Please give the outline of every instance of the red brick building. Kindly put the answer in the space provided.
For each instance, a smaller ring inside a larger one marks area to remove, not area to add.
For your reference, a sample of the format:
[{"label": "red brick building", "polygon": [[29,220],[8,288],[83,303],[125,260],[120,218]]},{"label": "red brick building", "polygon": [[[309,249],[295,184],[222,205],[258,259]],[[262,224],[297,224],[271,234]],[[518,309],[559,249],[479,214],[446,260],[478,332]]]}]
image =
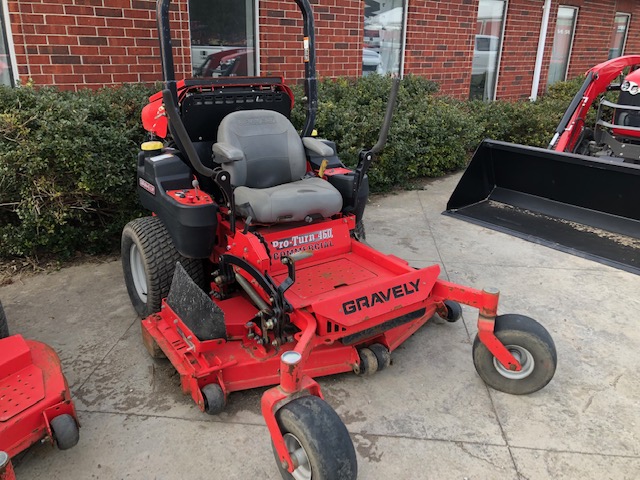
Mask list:
[{"label": "red brick building", "polygon": [[[530,97],[536,77],[542,94],[550,82],[577,76],[596,64],[623,53],[640,53],[640,2],[621,0],[312,0],[315,14],[319,77],[358,76],[372,72],[422,75],[441,84],[442,92],[462,98],[475,97],[506,99]],[[38,85],[53,84],[66,89],[93,88],[127,82],[150,82],[162,79],[155,25],[155,2],[150,0],[0,0],[2,25],[0,48],[0,83],[13,84],[31,79]],[[263,74],[284,76],[290,82],[303,77],[301,21],[294,0],[173,0],[172,20],[177,78],[194,74],[219,75]],[[541,48],[541,27],[546,24],[545,47]]]}]

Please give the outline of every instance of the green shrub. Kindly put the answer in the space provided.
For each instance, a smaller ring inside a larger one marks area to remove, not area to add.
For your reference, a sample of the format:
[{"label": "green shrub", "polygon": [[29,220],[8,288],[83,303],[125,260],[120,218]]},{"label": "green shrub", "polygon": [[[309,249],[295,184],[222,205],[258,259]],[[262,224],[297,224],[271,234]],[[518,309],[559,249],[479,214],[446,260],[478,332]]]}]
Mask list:
[{"label": "green shrub", "polygon": [[[28,86],[14,89],[0,87],[0,258],[46,254],[65,259],[77,252],[94,253],[116,251],[123,225],[141,213],[136,191],[135,160],[139,144],[146,138],[140,122],[140,110],[156,87],[128,86],[97,91],[61,92],[53,88],[36,89]],[[369,172],[372,191],[382,191],[399,186],[406,188],[420,177],[441,175],[465,166],[470,154],[484,137],[531,145],[546,146],[581,80],[554,85],[538,102],[464,102],[441,96],[435,82],[410,76],[403,79],[387,145]],[[341,159],[351,167],[356,166],[360,149],[376,143],[391,85],[391,78],[372,75],[361,79],[327,79],[319,82],[319,104],[316,127],[320,136],[336,141]],[[301,86],[295,86],[297,102],[291,119],[299,129],[305,116]]]},{"label": "green shrub", "polygon": [[[386,147],[372,166],[369,174],[373,191],[382,191],[398,185],[408,186],[410,182],[425,176],[439,176],[464,166],[469,151],[473,149],[479,135],[479,128],[465,110],[461,102],[435,95],[439,87],[434,82],[418,77],[408,76],[402,81],[397,104]],[[375,145],[381,127],[391,86],[391,78],[372,75],[357,80],[349,79],[325,79],[319,82],[319,102],[316,125],[319,136],[335,141],[342,161],[353,168],[357,163],[360,149]],[[299,128],[304,124],[304,103],[298,100],[292,116],[293,123]],[[302,87],[295,87],[296,98],[303,98]]]},{"label": "green shrub", "polygon": [[0,256],[29,255],[45,252],[65,258],[79,251],[94,253],[113,250],[123,224],[139,212],[135,186],[135,156],[144,134],[140,124],[140,110],[150,92],[148,88],[140,86],[103,89],[99,91],[61,92],[53,88],[36,89],[28,86],[14,89],[0,88]]}]

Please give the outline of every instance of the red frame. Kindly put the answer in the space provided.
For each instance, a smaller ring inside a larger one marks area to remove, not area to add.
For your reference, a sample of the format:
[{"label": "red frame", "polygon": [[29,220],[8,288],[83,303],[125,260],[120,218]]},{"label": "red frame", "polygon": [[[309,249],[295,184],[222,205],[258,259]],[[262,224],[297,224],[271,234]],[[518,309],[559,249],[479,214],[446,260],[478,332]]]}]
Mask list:
[{"label": "red frame", "polygon": [[[231,231],[225,209],[221,208],[218,220],[218,243],[210,256],[213,263],[224,253],[240,257],[279,284],[287,277],[286,266],[280,262],[282,256],[309,248],[315,255],[296,263],[296,281],[284,296],[294,309],[289,315],[291,323],[299,329],[292,342],[277,346],[256,343],[262,332],[257,325],[246,326],[258,310],[243,291],[225,300],[212,299],[224,311],[228,338],[200,342],[164,300],[160,312],[142,320],[143,339],[149,347],[154,340],[173,364],[180,375],[183,393],[190,395],[202,411],[206,408],[201,388],[210,383],[217,383],[225,393],[268,385],[278,385],[263,394],[262,412],[282,464],[291,472],[295,467],[285,447],[275,416],[276,411],[289,401],[303,394],[322,396],[319,386],[311,378],[356,370],[360,362],[357,348],[380,342],[392,352],[436,313],[446,317],[445,299],[453,300],[479,309],[478,326],[480,340],[507,369],[520,370],[520,364],[493,334],[499,294],[491,290],[480,291],[438,279],[440,268],[436,265],[417,270],[393,255],[385,255],[351,237],[356,222],[353,215],[340,215],[308,225],[294,226],[283,224],[259,227],[260,238],[251,232],[243,233],[243,223],[239,221],[235,232]],[[285,370],[280,363],[282,354],[292,350],[301,354],[300,363]],[[234,266],[236,273],[242,274],[267,301],[267,295],[247,272]],[[350,344],[344,344],[341,340],[364,330],[374,332]],[[383,324],[412,313],[413,319],[396,324]],[[211,288],[215,292],[219,287],[212,281]]]},{"label": "red frame", "polygon": [[28,390],[28,393],[13,399],[15,408],[0,417],[0,451],[6,451],[10,458],[46,437],[53,445],[53,438],[50,423],[53,418],[63,414],[70,414],[79,426],[74,404],[71,398],[67,382],[63,374],[58,356],[49,346],[43,343],[25,339],[19,334],[0,340],[0,397],[9,396],[15,387],[20,390]]},{"label": "red frame", "polygon": [[[592,73],[594,78],[583,94],[582,101],[575,110],[565,129],[559,137],[553,150],[561,152],[572,152],[585,126],[584,123],[587,113],[593,102],[600,94],[604,93],[611,82],[627,67],[632,67],[640,64],[640,55],[629,55],[612,59],[597,65],[588,70],[586,74]],[[631,132],[632,136],[636,136],[637,132]]]}]

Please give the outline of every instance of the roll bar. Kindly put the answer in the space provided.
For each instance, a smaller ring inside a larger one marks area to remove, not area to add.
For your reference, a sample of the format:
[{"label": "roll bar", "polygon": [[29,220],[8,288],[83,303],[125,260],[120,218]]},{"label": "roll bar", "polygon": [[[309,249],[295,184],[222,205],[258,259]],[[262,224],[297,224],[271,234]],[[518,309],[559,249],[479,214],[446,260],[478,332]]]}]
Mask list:
[{"label": "roll bar", "polygon": [[[294,0],[303,15],[304,52],[305,72],[304,89],[307,100],[306,111],[306,119],[302,132],[302,136],[309,136],[314,127],[318,102],[317,95],[316,61],[315,52],[315,31],[312,7],[309,0]],[[178,108],[178,102],[171,34],[169,22],[169,13],[171,0],[157,0],[156,9],[157,26],[159,34],[161,61],[164,86],[163,90],[169,90],[175,107]],[[180,139],[181,143],[186,144],[188,139]],[[189,159],[194,162],[188,151]],[[169,119],[174,122],[181,119]]]}]

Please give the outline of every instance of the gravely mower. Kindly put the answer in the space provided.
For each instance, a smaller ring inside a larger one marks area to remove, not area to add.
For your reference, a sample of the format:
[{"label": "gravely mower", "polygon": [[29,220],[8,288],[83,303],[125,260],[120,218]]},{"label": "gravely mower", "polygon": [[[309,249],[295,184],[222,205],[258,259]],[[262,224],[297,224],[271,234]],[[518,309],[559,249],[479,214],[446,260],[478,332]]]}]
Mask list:
[{"label": "gravely mower", "polygon": [[[479,147],[447,205],[447,213],[457,217],[638,274],[640,274],[640,94],[640,56],[632,55],[609,60],[590,69],[582,86],[571,102],[547,149],[543,149],[485,139]],[[600,96],[595,125],[588,125],[587,113]],[[609,91],[619,91],[618,103],[611,102],[602,95]],[[627,72],[622,82],[619,78]]]},{"label": "gravely mower", "polygon": [[63,451],[77,444],[79,437],[78,423],[74,405],[57,355],[48,345],[32,340],[26,340],[20,335],[10,335],[2,304],[0,302],[0,480],[10,480],[14,479],[10,459],[32,445],[46,439]]},{"label": "gravely mower", "polygon": [[122,259],[127,290],[142,321],[142,338],[152,356],[167,356],[180,375],[182,388],[207,414],[221,413],[231,392],[276,384],[262,396],[262,412],[271,436],[278,467],[284,479],[354,479],[357,474],[356,454],[345,425],[323,398],[315,377],[351,371],[366,376],[390,366],[390,353],[436,314],[453,322],[461,316],[460,302],[479,309],[478,334],[473,345],[473,360],[480,377],[493,388],[514,394],[533,393],[546,385],[554,375],[557,359],[553,339],[539,323],[522,315],[497,315],[498,293],[495,289],[476,290],[439,279],[439,265],[416,270],[395,256],[382,254],[362,242],[362,217],[368,193],[367,170],[386,140],[398,86],[394,85],[378,144],[362,151],[356,171],[349,170],[339,161],[334,143],[311,137],[317,105],[313,14],[308,0],[295,0],[303,16],[306,108],[306,118],[301,137],[288,120],[294,97],[281,78],[215,78],[175,81],[168,13],[171,0],[158,0],[157,10],[164,83],[162,92],[152,96],[142,115],[145,128],[158,140],[145,143],[138,157],[138,190],[142,204],[156,215],[131,221],[122,231]]}]

